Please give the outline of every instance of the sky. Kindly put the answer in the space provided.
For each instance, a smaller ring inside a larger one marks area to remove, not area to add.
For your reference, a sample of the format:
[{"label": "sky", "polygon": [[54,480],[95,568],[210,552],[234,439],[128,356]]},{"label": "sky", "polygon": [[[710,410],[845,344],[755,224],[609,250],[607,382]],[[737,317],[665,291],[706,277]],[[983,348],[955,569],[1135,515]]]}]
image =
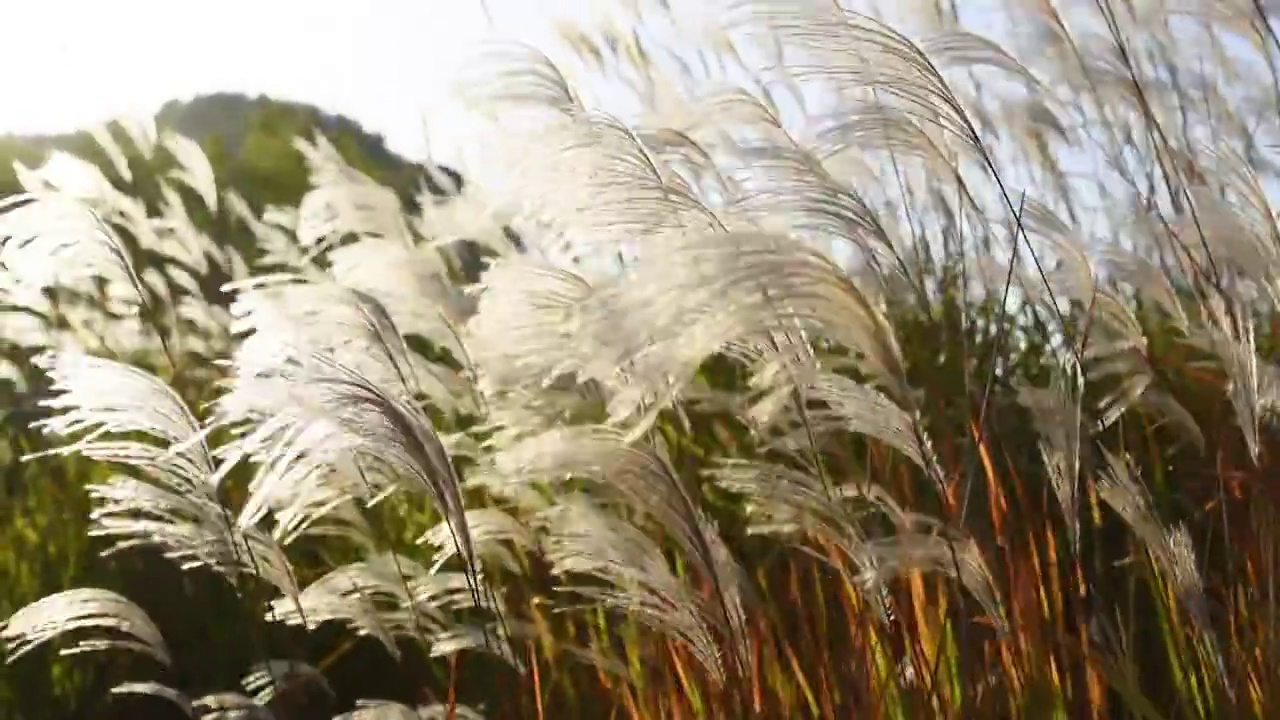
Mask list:
[{"label": "sky", "polygon": [[[165,102],[223,90],[312,103],[327,111],[345,114],[385,137],[393,150],[420,160],[427,149],[423,122],[453,73],[453,65],[479,42],[493,35],[533,40],[550,15],[581,13],[588,0],[220,0],[5,0],[0,19],[0,45],[10,66],[0,98],[0,133],[55,133],[84,128],[121,115],[151,115]],[[491,26],[484,10],[486,4],[500,25]]]},{"label": "sky", "polygon": [[8,0],[0,19],[0,41],[9,67],[0,101],[0,133],[44,133],[74,130],[120,115],[152,114],[166,101],[219,91],[239,91],[313,103],[327,111],[345,113],[386,138],[392,149],[418,158],[426,148],[422,122],[435,94],[442,90],[458,57],[491,31],[478,0],[218,0]]}]

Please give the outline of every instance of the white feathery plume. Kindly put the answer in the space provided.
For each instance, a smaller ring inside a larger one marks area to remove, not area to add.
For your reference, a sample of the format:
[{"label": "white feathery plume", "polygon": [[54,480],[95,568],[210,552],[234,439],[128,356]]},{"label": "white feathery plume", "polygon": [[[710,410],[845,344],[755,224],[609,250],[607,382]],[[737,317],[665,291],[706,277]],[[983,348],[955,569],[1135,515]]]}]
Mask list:
[{"label": "white feathery plume", "polygon": [[1168,275],[1150,260],[1138,254],[1113,247],[1103,249],[1103,256],[1111,274],[1119,280],[1133,288],[1142,298],[1158,307],[1175,326],[1185,332],[1190,323],[1175,290],[1169,281]]},{"label": "white feathery plume", "polygon": [[896,396],[905,396],[900,349],[886,318],[875,302],[829,257],[794,238],[760,233],[730,233],[683,237],[665,244],[662,253],[645,254],[625,275],[602,290],[600,299],[584,309],[580,342],[590,342],[595,351],[585,374],[618,387],[609,410],[615,420],[629,416],[648,393],[668,393],[685,385],[704,359],[730,342],[765,336],[771,332],[805,332],[859,351],[861,367]]},{"label": "white feathery plume", "polygon": [[[36,362],[53,380],[54,395],[40,404],[59,413],[36,423],[48,434],[82,437],[49,453],[64,454],[77,453],[96,460],[132,466],[145,480],[118,475],[87,488],[94,503],[90,534],[114,539],[113,552],[139,545],[154,545],[185,567],[206,565],[232,579],[243,572],[259,576],[291,596],[298,593],[289,562],[277,545],[255,528],[234,529],[216,493],[214,461],[206,445],[203,428],[175,392],[153,375],[123,363],[77,353],[45,353]],[[128,434],[141,434],[153,442],[117,439]]]},{"label": "white feathery plume", "polygon": [[[536,540],[530,529],[510,513],[495,507],[471,508],[466,511],[467,522],[477,553],[482,560],[490,558],[509,571],[522,572],[522,565],[518,552],[527,551],[535,546]],[[432,558],[431,571],[436,572],[458,553],[451,537],[451,531],[448,523],[438,523],[415,541],[437,549]]]},{"label": "white feathery plume", "polygon": [[246,226],[255,239],[260,256],[255,264],[255,268],[272,268],[299,274],[305,277],[318,277],[322,272],[310,262],[299,245],[291,227],[267,221],[266,214],[261,218],[255,213],[244,198],[233,190],[229,189],[223,193],[223,203],[230,214]]},{"label": "white feathery plume", "polygon": [[[242,338],[232,360],[236,379],[231,393],[219,402],[221,418],[238,419],[262,403],[265,412],[270,412],[272,398],[257,396],[263,387],[241,387],[259,380],[281,376],[281,369],[310,364],[312,355],[324,354],[407,395],[418,388],[418,381],[433,379],[431,375],[414,372],[424,365],[415,363],[395,325],[380,303],[370,296],[329,281],[308,282],[295,275],[259,276],[228,287],[237,294],[229,309],[232,317],[231,333]],[[448,405],[449,392],[439,385],[429,392],[435,402]]]},{"label": "white feathery plume", "polygon": [[779,132],[780,139],[737,144],[720,166],[735,192],[720,216],[731,230],[752,230],[790,235],[807,241],[833,256],[853,250],[875,262],[887,274],[902,274],[894,260],[898,254],[886,230],[862,198],[849,187],[833,178],[815,155],[798,145],[788,136]]},{"label": "white feathery plume", "polygon": [[142,154],[145,159],[152,159],[158,143],[159,134],[156,124],[156,116],[146,115],[145,116],[131,117],[127,116],[118,118],[115,121],[122,129],[128,137],[130,141]]},{"label": "white feathery plume", "polygon": [[655,157],[655,167],[661,172],[663,181],[684,194],[697,198],[714,212],[721,208],[726,199],[733,195],[730,179],[726,178],[717,165],[717,161],[708,148],[702,146],[688,134],[679,130],[665,127],[642,127],[636,128],[636,136],[648,153]]},{"label": "white feathery plume", "polygon": [[606,581],[606,585],[572,585],[561,589],[578,594],[609,609],[624,613],[631,619],[685,644],[712,678],[723,681],[725,674],[720,648],[713,629],[715,623],[707,613],[706,602],[688,585],[672,573],[660,548],[648,535],[614,515],[605,513],[580,496],[570,496],[542,513],[539,519],[546,529],[542,549],[555,574],[562,576],[587,575]]},{"label": "white feathery plume", "polygon": [[[905,524],[907,516],[887,492],[874,484],[844,483],[829,488],[815,474],[772,463],[753,460],[720,459],[709,473],[712,479],[727,490],[744,495],[751,524],[747,530],[752,533],[786,536],[809,533],[824,542],[842,550],[850,561],[857,563],[863,560],[860,549],[866,538],[857,521],[869,511],[881,512],[896,524]],[[858,501],[863,507],[850,507],[851,501]]]},{"label": "white feathery plume", "polygon": [[[813,0],[720,0],[720,31],[753,44],[755,48],[777,47],[796,56],[784,71],[798,81],[824,82],[842,95],[855,97],[872,89],[900,104],[912,116],[939,127],[966,142],[974,141],[964,110],[935,65],[916,43],[874,18],[842,10],[837,4]],[[969,64],[979,60],[993,64],[1008,64],[1008,55],[992,52],[990,43],[983,53],[975,53],[973,43],[965,44],[966,55],[945,56],[949,48],[945,41],[940,43],[940,61]],[[773,58],[747,56],[749,70],[785,72],[774,66]]]},{"label": "white feathery plume", "polygon": [[216,177],[205,153],[195,141],[180,134],[165,130],[160,137],[161,144],[178,163],[178,167],[170,172],[168,176],[192,189],[210,211],[217,211],[219,196]]},{"label": "white feathery plume", "polygon": [[[207,490],[214,463],[201,440],[202,431],[198,421],[175,391],[154,375],[128,364],[79,352],[48,352],[37,356],[33,362],[51,378],[53,394],[39,404],[55,413],[34,424],[47,434],[65,437],[80,436],[70,444],[47,452],[59,454],[78,453],[99,461],[118,462],[153,470],[163,469],[195,491]],[[134,433],[146,436],[160,445],[113,438]]]},{"label": "white feathery plume", "polygon": [[1256,347],[1255,330],[1248,307],[1243,303],[1214,294],[1200,306],[1204,314],[1201,325],[1195,328],[1190,340],[1216,358],[1227,378],[1227,391],[1250,456],[1255,463],[1260,461],[1260,428],[1264,419],[1274,414],[1280,405],[1279,386],[1274,382],[1277,372],[1271,364],[1260,360]]},{"label": "white feathery plume", "polygon": [[161,181],[160,187],[162,195],[161,215],[150,222],[156,245],[150,249],[203,275],[209,272],[209,260],[213,260],[222,266],[226,260],[224,249],[198,228],[189,215],[181,197],[171,185]]},{"label": "white feathery plume", "polygon": [[937,483],[943,483],[943,472],[918,415],[907,412],[875,388],[829,372],[819,372],[805,393],[808,397],[826,403],[828,410],[811,413],[811,420],[820,428],[838,427],[846,431],[865,435],[879,440],[902,453],[923,470]]},{"label": "white feathery plume", "polygon": [[561,426],[500,449],[491,459],[491,471],[508,483],[557,482],[572,477],[592,481],[619,505],[652,517],[665,533],[675,540],[697,573],[715,589],[707,612],[725,632],[730,648],[745,639],[742,571],[720,537],[714,522],[703,511],[699,501],[671,467],[661,447],[638,444],[618,430],[603,426]]},{"label": "white feathery plume", "polygon": [[1201,576],[1197,567],[1196,555],[1187,529],[1181,525],[1166,529],[1158,520],[1153,510],[1151,497],[1138,478],[1138,469],[1129,455],[1116,455],[1102,449],[1104,465],[1097,479],[1100,496],[1128,525],[1161,572],[1202,632],[1208,632],[1208,609]]},{"label": "white feathery plume", "polygon": [[255,664],[241,680],[241,686],[258,703],[265,706],[271,702],[277,694],[302,684],[312,684],[324,691],[326,695],[333,696],[333,691],[328,681],[320,670],[305,662],[294,660],[268,660]]},{"label": "white feathery plume", "polygon": [[358,700],[356,709],[349,712],[334,716],[333,720],[484,720],[484,715],[476,709],[460,703],[413,707],[385,700]]},{"label": "white feathery plume", "polygon": [[1097,478],[1098,494],[1128,525],[1144,546],[1157,553],[1161,544],[1162,529],[1151,508],[1151,499],[1145,488],[1136,479],[1137,470],[1129,454],[1116,455],[1102,448],[1103,466]]},{"label": "white feathery plume", "polygon": [[418,249],[390,239],[369,237],[329,251],[330,272],[339,284],[375,298],[381,303],[402,333],[419,335],[451,353],[459,361],[465,360],[466,354],[458,336],[463,325],[474,311],[474,301],[450,282],[446,269],[438,257],[433,259],[434,251]]},{"label": "white feathery plume", "polygon": [[569,113],[580,107],[564,76],[552,61],[541,51],[529,45],[513,42],[489,42],[479,46],[466,63],[460,64],[451,88],[455,102],[470,111],[500,122],[511,117],[513,113]]},{"label": "white feathery plume", "polygon": [[192,704],[193,709],[200,720],[277,720],[270,710],[253,699],[237,692],[221,692],[203,696],[194,700]]},{"label": "white feathery plume", "polygon": [[197,720],[191,699],[182,692],[157,682],[149,681],[123,683],[112,688],[111,695],[143,695],[166,700],[185,716],[193,720]]},{"label": "white feathery plume", "polygon": [[29,168],[19,162],[14,163],[15,174],[23,190],[34,195],[57,194],[83,202],[99,213],[109,213],[113,205],[123,200],[123,196],[112,184],[99,167],[64,150],[55,150],[50,152],[44,162],[37,168]]},{"label": "white feathery plume", "polygon": [[628,127],[605,114],[550,111],[537,115],[526,113],[487,122],[477,118],[476,130],[495,130],[481,142],[468,143],[465,166],[470,182],[494,206],[516,217],[521,228],[527,223],[548,228],[552,236],[541,240],[532,236],[533,244],[548,252],[585,255],[595,260],[598,252],[613,253],[680,230],[713,230],[720,224],[698,201],[665,182],[654,160]]},{"label": "white feathery plume", "polygon": [[[345,500],[342,493],[368,500],[397,489],[426,495],[452,528],[454,542],[470,576],[478,581],[478,570],[463,507],[461,481],[442,442],[425,412],[411,399],[404,381],[391,379],[386,371],[380,382],[323,354],[297,358],[296,367],[272,369],[273,362],[263,366],[267,377],[242,376],[234,393],[240,396],[223,409],[224,422],[251,420],[247,433],[231,445],[221,474],[247,456],[260,466],[250,486],[250,497],[245,507],[246,514],[285,497],[291,504],[325,508],[328,502]],[[399,339],[386,316],[370,324],[375,333],[387,332],[371,350],[388,358],[398,351],[390,346]],[[300,494],[303,480],[323,495]],[[251,523],[256,515],[243,514],[241,524]],[[340,474],[317,475],[332,470]],[[342,485],[330,483],[340,477]]]},{"label": "white feathery plume", "polygon": [[919,571],[938,572],[959,581],[980,604],[1001,633],[1008,633],[1010,629],[993,579],[977,544],[972,538],[959,539],[932,532],[921,532],[904,529],[889,537],[867,541],[862,548],[867,559],[867,567],[859,575],[860,582],[868,589],[880,588],[887,579]]},{"label": "white feathery plume", "polygon": [[512,246],[508,225],[514,222],[510,212],[504,212],[493,204],[480,192],[475,191],[469,183],[461,194],[451,196],[443,201],[425,189],[419,195],[419,214],[408,221],[419,236],[428,240],[428,247],[448,250],[451,245],[463,241],[470,241],[497,255],[504,255],[511,252]]},{"label": "white feathery plume", "polygon": [[292,599],[298,595],[297,583],[287,556],[273,539],[255,527],[234,527],[224,506],[203,493],[194,492],[160,473],[146,471],[147,482],[117,474],[104,483],[90,485],[88,491],[96,507],[91,514],[92,525],[90,535],[110,538],[115,542],[108,553],[145,545],[155,546],[182,568],[208,567],[234,582],[241,575],[249,575],[263,579]]},{"label": "white feathery plume", "polygon": [[940,69],[986,66],[999,69],[1021,80],[1029,88],[1040,87],[1040,81],[1032,72],[995,41],[966,30],[952,29],[923,38],[919,44],[919,51]]},{"label": "white feathery plume", "polygon": [[1060,366],[1053,368],[1049,388],[1024,387],[1020,389],[1018,399],[1028,410],[1039,438],[1038,446],[1051,487],[1063,513],[1073,550],[1078,549],[1079,535],[1079,479],[1081,444],[1090,435],[1090,428],[1085,426],[1083,415],[1084,376],[1080,369],[1069,356]]},{"label": "white feathery plume", "polygon": [[0,296],[13,303],[38,307],[44,290],[56,287],[85,289],[87,280],[97,278],[135,290],[134,301],[141,301],[142,290],[127,253],[116,235],[89,206],[71,197],[59,194],[24,194],[0,200]]},{"label": "white feathery plume", "polygon": [[80,588],[49,595],[18,610],[0,626],[0,640],[5,644],[8,661],[12,662],[33,649],[66,636],[82,635],[73,645],[60,651],[63,655],[117,649],[125,649],[148,655],[167,667],[171,662],[169,651],[159,631],[144,611],[129,600],[111,591],[94,588]]},{"label": "white feathery plume", "polygon": [[373,179],[349,165],[342,155],[323,133],[315,130],[310,139],[299,137],[294,139],[292,145],[302,155],[308,171],[312,187],[341,186],[350,184],[377,185]]},{"label": "white feathery plume", "polygon": [[850,153],[889,152],[897,159],[917,158],[925,162],[925,167],[938,174],[952,174],[954,166],[945,137],[931,128],[917,123],[904,111],[886,103],[868,102],[820,119],[814,134],[812,152],[829,168],[833,162]]},{"label": "white feathery plume", "polygon": [[[272,602],[270,617],[274,621],[311,627],[330,621],[342,622],[358,634],[378,639],[393,656],[400,657],[396,639],[400,637],[416,637],[430,642],[430,638],[456,629],[459,624],[454,616],[455,612],[476,608],[498,612],[498,606],[490,602],[475,600],[473,578],[463,573],[432,572],[407,557],[384,554],[336,568],[315,581],[302,591],[296,606],[285,597]],[[492,645],[494,641],[491,633],[487,633],[483,644]],[[499,647],[499,654],[510,658],[510,652]]]},{"label": "white feathery plume", "polygon": [[297,209],[296,233],[299,243],[314,257],[348,234],[382,237],[408,243],[412,239],[400,200],[393,190],[381,185],[366,175],[350,167],[327,139],[317,132],[311,143],[301,138],[295,139],[294,146],[303,154],[309,168],[312,188],[302,199]]},{"label": "white feathery plume", "polygon": [[298,241],[314,257],[348,234],[382,237],[404,242],[410,239],[409,230],[399,198],[390,189],[374,183],[319,186],[309,191],[300,204],[297,232]]},{"label": "white feathery plume", "polygon": [[[861,525],[863,519],[873,514],[886,517],[899,528],[909,526],[911,518],[884,489],[871,483],[848,482],[832,486],[814,473],[763,461],[721,459],[709,472],[713,481],[728,491],[744,495],[748,534],[766,535],[783,539],[843,574],[850,573],[869,581],[875,569],[875,557],[864,550],[869,535]],[[878,582],[865,582],[866,596],[881,621],[890,618],[887,589]],[[833,547],[843,555],[843,562],[810,547],[814,541],[824,549]]]},{"label": "white feathery plume", "polygon": [[105,155],[118,177],[128,183],[133,182],[133,175],[126,155],[113,134],[110,123],[93,125],[88,131],[90,135]]},{"label": "white feathery plume", "polygon": [[702,91],[683,113],[667,118],[669,126],[715,156],[719,150],[731,150],[739,146],[763,143],[782,143],[792,140],[785,130],[775,107],[747,90],[732,84],[717,83]]},{"label": "white feathery plume", "polygon": [[574,340],[581,329],[575,324],[580,311],[592,297],[593,288],[590,282],[572,269],[559,267],[530,256],[517,255],[504,258],[490,268],[481,283],[475,314],[467,321],[465,343],[478,370],[477,385],[486,394],[523,387],[534,388],[548,384],[566,374],[576,374],[585,363]]},{"label": "white feathery plume", "polygon": [[[1035,292],[1038,301],[1048,304],[1050,292],[1057,302],[1072,300],[1088,305],[1091,301],[1096,289],[1092,262],[1078,233],[1064,222],[1051,208],[1032,198],[1022,198],[1019,226],[1024,233],[1047,244],[1059,261],[1059,268],[1048,273],[1049,288],[1045,288],[1044,281],[1037,275],[1028,282],[1029,289]],[[1010,245],[1017,239],[1011,238]]]}]

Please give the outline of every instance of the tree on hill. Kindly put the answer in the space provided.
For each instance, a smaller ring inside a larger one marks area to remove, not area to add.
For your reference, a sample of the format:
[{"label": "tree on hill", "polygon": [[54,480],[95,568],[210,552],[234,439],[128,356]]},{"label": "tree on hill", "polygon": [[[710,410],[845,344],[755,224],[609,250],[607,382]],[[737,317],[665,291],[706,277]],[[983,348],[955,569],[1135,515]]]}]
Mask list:
[{"label": "tree on hill", "polygon": [[[292,146],[294,138],[318,131],[325,136],[352,166],[399,193],[410,203],[423,183],[439,194],[446,192],[425,172],[425,168],[390,151],[382,137],[368,131],[351,118],[326,112],[312,105],[230,93],[216,93],[182,101],[171,101],[162,107],[155,118],[158,128],[171,130],[200,144],[208,156],[217,176],[255,205],[296,203],[307,188],[304,161]],[[20,190],[13,166],[14,160],[30,166],[39,164],[52,150],[62,150],[105,167],[109,160],[88,130],[54,135],[0,136],[0,197]]]},{"label": "tree on hill", "polygon": [[[336,148],[350,166],[395,191],[408,210],[416,207],[424,189],[440,200],[461,191],[462,179],[455,170],[442,166],[433,169],[399,156],[387,147],[384,139],[346,116],[329,113],[311,105],[232,93],[216,93],[164,104],[154,119],[158,131],[169,130],[199,143],[221,188],[235,191],[257,213],[269,206],[295,206],[309,188],[306,164],[293,142],[318,131]],[[14,163],[29,167],[40,166],[54,151],[61,151],[94,164],[112,177],[113,161],[89,129],[71,133],[51,135],[0,135],[0,198],[22,191]],[[113,122],[110,131],[133,172],[127,185],[130,192],[153,208],[160,204],[162,195],[152,164],[143,160]],[[253,247],[243,232],[230,218],[194,217],[198,224],[215,238],[245,252]],[[476,244],[464,241],[456,248],[463,275],[478,276],[482,253]]]}]

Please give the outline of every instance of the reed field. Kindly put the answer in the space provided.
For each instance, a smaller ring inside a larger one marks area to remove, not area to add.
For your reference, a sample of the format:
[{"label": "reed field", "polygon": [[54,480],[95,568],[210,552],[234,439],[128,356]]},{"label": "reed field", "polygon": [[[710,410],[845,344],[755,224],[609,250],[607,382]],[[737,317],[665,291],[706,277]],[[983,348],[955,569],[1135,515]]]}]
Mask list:
[{"label": "reed field", "polygon": [[1280,48],[1269,0],[913,0],[881,4],[816,0],[581,0],[548,20],[540,38],[487,43],[456,63],[451,94],[427,110],[433,156],[411,201],[356,168],[320,133],[297,137],[310,188],[296,205],[265,204],[226,185],[197,141],[135,119],[99,127],[94,161],[59,151],[16,172],[25,191],[0,200],[0,646],[0,715],[8,717],[209,718],[253,720],[447,718],[894,718],[1280,718],[1280,323],[1280,225],[1272,205],[1280,172]]}]

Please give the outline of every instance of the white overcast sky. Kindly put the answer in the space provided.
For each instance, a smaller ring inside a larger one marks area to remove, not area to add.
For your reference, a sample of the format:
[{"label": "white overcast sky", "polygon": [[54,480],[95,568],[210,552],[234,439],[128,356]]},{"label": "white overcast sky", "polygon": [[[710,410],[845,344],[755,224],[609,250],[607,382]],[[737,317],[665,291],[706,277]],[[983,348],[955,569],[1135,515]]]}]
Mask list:
[{"label": "white overcast sky", "polygon": [[[218,91],[258,93],[313,103],[328,111],[344,113],[386,137],[393,149],[418,156],[423,148],[422,120],[434,94],[450,76],[449,63],[489,32],[479,0],[95,0],[0,0],[0,45],[7,69],[0,101],[0,133],[57,132],[80,128],[122,114],[152,114],[167,100]],[[510,19],[510,4],[505,3],[502,14]]]}]

